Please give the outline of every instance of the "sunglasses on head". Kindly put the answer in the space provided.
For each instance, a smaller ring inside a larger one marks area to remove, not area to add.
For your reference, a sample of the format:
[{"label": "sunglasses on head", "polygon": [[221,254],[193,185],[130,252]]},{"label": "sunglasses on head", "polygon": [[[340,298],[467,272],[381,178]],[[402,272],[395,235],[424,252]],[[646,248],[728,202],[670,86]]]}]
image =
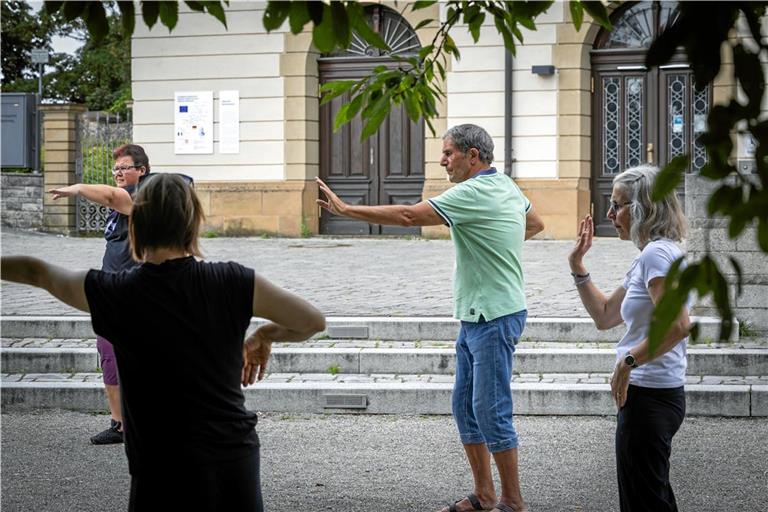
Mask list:
[{"label": "sunglasses on head", "polygon": [[[180,173],[163,173],[162,174],[166,174],[179,177],[188,185],[194,189],[194,182],[193,178],[187,175]],[[151,178],[160,174],[159,172],[154,174],[145,174],[139,177],[138,183],[138,187],[140,187],[142,183]]]}]

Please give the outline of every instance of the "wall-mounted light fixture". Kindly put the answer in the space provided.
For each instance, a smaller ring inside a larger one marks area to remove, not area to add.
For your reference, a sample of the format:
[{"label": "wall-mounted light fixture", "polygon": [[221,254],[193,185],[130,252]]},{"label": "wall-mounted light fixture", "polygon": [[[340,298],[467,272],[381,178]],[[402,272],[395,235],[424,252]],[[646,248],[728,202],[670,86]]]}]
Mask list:
[{"label": "wall-mounted light fixture", "polygon": [[541,76],[549,76],[555,73],[555,65],[533,65],[531,69],[532,73]]}]

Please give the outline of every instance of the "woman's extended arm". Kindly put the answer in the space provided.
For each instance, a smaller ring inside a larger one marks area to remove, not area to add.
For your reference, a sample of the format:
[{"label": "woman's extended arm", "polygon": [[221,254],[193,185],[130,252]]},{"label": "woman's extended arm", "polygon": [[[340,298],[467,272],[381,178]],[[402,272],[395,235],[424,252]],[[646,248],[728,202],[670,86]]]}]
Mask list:
[{"label": "woman's extended arm", "polygon": [[261,276],[256,275],[254,281],[253,315],[271,321],[257,328],[244,342],[244,366],[242,376],[242,385],[247,385],[263,378],[271,349],[271,343],[275,341],[302,341],[325,329],[325,317],[319,310],[300,297],[274,285]]},{"label": "woman's extended arm", "polygon": [[85,293],[84,283],[87,271],[71,271],[32,257],[21,256],[2,257],[0,265],[0,277],[4,280],[33,286],[44,289],[63,302],[84,312],[89,312],[89,307]]},{"label": "woman's extended arm", "polygon": [[[625,293],[624,288],[620,287],[613,292],[610,297],[606,297],[593,283],[589,277],[576,277],[576,287],[583,305],[599,330],[604,330],[620,325],[623,321],[621,317],[620,310]],[[571,271],[578,276],[589,276],[583,262],[583,258],[592,245],[593,233],[594,228],[591,216],[587,215],[580,223],[578,240],[568,259]]]},{"label": "woman's extended arm", "polygon": [[131,211],[133,202],[130,194],[123,188],[108,185],[96,184],[75,184],[68,186],[52,190],[48,192],[53,195],[53,199],[58,199],[61,197],[67,197],[79,195],[89,200],[117,211],[122,214],[129,215]]}]

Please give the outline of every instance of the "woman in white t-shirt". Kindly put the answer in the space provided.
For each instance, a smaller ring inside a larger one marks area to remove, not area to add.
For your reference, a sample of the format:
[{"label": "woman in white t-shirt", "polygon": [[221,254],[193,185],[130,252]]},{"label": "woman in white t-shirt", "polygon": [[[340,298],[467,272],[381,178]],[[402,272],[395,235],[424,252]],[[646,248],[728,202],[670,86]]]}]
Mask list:
[{"label": "woman in white t-shirt", "polygon": [[679,428],[685,415],[686,344],[690,325],[687,307],[683,307],[661,344],[651,354],[648,343],[648,334],[653,310],[663,294],[666,276],[674,261],[684,256],[679,244],[685,234],[687,224],[675,192],[655,204],[651,199],[651,192],[659,169],[650,165],[630,168],[615,177],[607,216],[613,223],[621,240],[631,240],[641,251],[630,266],[622,285],[607,297],[592,283],[582,259],[592,245],[593,221],[589,215],[580,224],[578,241],[569,257],[570,268],[582,302],[599,329],[609,329],[625,322],[628,329],[617,345],[616,365],[611,378],[611,394],[618,408],[617,428],[615,441],[620,505],[621,512],[669,512],[678,511],[669,479],[669,462],[672,438]]}]

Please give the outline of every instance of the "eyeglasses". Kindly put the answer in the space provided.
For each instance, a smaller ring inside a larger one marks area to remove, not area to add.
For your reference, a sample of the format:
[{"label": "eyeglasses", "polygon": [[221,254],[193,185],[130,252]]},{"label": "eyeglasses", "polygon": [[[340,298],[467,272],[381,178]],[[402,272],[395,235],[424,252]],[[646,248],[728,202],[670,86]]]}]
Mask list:
[{"label": "eyeglasses", "polygon": [[128,170],[134,168],[139,168],[143,166],[141,165],[128,165],[130,166],[113,167],[112,170],[112,175],[115,176],[120,173],[124,173]]},{"label": "eyeglasses", "polygon": [[632,201],[627,202],[625,203],[621,203],[621,204],[614,201],[610,201],[610,204],[608,210],[608,214],[612,213],[610,212],[617,213],[623,207],[632,204]]}]

